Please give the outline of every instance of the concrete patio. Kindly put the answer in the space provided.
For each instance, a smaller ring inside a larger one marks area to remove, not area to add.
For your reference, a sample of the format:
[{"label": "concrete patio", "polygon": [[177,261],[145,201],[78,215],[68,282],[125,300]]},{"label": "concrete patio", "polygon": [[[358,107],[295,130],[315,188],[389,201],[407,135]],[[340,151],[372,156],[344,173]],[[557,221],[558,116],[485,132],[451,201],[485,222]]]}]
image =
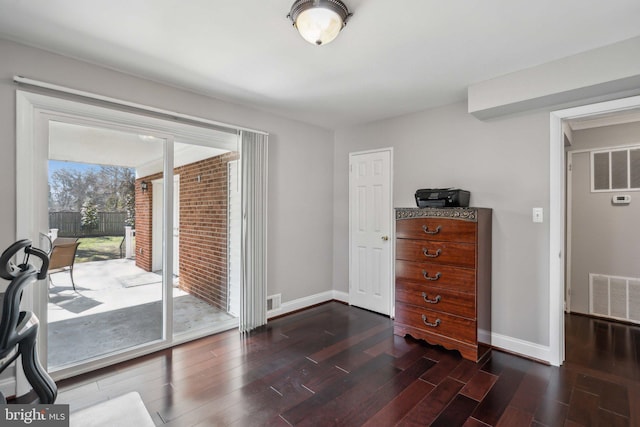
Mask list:
[{"label": "concrete patio", "polygon": [[[77,263],[74,268],[74,280],[77,292],[73,290],[69,273],[64,272],[51,275],[48,309],[48,364],[50,368],[60,367],[160,339],[162,332],[162,279],[160,274],[145,271],[135,266],[135,261],[127,259]],[[173,289],[174,321],[174,333],[178,334],[202,328],[209,328],[216,323],[233,319],[230,315],[177,288],[177,277]]]}]

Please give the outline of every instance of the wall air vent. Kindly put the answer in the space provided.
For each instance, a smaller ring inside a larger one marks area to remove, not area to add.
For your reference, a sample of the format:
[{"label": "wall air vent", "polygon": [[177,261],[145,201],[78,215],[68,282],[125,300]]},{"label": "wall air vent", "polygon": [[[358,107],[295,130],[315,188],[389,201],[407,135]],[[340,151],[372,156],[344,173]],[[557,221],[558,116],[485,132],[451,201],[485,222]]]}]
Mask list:
[{"label": "wall air vent", "polygon": [[281,306],[281,294],[276,294],[267,297],[267,310],[268,312],[273,311],[280,310]]},{"label": "wall air vent", "polygon": [[633,322],[634,323],[640,323],[640,278],[632,278],[589,273],[589,313],[595,315]]}]

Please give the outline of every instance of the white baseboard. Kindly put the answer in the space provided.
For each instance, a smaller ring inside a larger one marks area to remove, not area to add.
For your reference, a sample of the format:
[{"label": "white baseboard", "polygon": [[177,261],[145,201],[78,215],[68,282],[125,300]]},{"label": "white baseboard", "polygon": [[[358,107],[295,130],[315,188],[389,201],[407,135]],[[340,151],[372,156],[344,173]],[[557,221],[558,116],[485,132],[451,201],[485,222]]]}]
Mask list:
[{"label": "white baseboard", "polygon": [[348,293],[339,291],[333,290],[333,299],[349,304],[349,295]]},{"label": "white baseboard", "polygon": [[332,290],[293,300],[282,303],[279,309],[271,310],[267,312],[267,319],[282,315],[302,309],[318,304],[333,300],[336,300],[348,303],[348,293]]},{"label": "white baseboard", "polygon": [[495,333],[491,333],[491,343],[493,347],[506,350],[527,357],[536,359],[541,361],[550,362],[551,360],[551,354],[550,347],[499,334]]}]

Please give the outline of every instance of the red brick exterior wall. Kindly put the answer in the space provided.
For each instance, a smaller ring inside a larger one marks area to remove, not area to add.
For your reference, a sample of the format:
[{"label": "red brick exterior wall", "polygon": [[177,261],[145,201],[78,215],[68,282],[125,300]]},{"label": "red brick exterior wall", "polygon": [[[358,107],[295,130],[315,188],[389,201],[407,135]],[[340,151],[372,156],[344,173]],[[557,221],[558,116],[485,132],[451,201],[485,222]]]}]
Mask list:
[{"label": "red brick exterior wall", "polygon": [[[180,190],[179,287],[189,293],[222,310],[227,310],[227,260],[228,162],[238,158],[237,153],[232,152],[176,168],[173,173],[180,176]],[[151,187],[147,193],[141,193],[139,182],[160,178],[161,174],[137,179],[136,186],[136,264],[149,272],[152,258],[151,231],[151,215],[152,204]]]},{"label": "red brick exterior wall", "polygon": [[175,173],[180,175],[180,280],[180,288],[216,307],[226,311],[228,286],[227,261],[228,162],[238,158],[237,153],[233,152],[176,168]]},{"label": "red brick exterior wall", "polygon": [[[135,241],[136,267],[137,266],[147,271],[151,271],[152,267],[152,194],[152,180],[158,179],[162,178],[162,173],[157,174],[137,179],[135,183],[135,228],[136,232]],[[147,191],[142,191],[141,184],[144,180],[147,184]]]}]

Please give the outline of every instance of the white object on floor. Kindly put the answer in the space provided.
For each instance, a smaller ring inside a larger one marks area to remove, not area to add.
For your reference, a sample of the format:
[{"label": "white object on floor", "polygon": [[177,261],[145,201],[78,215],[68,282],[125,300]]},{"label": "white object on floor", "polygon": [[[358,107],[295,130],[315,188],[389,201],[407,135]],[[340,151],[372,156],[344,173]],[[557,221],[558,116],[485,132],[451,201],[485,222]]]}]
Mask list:
[{"label": "white object on floor", "polygon": [[70,414],[70,427],[127,427],[131,426],[140,427],[156,427],[146,408],[140,396],[137,392],[131,392],[126,394],[92,406]]}]

